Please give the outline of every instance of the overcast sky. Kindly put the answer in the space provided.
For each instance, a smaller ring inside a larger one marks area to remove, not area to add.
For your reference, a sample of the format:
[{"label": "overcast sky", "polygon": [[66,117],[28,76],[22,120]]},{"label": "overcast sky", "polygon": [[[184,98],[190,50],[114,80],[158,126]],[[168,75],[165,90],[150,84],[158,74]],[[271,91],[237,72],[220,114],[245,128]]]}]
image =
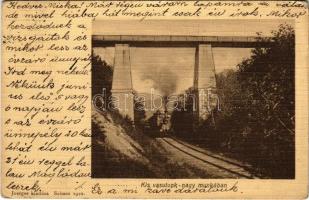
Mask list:
[{"label": "overcast sky", "polygon": [[[92,31],[94,35],[184,35],[207,36],[256,36],[256,32],[261,32],[265,36],[271,36],[271,30],[276,29],[279,24],[286,23],[293,25],[291,21],[273,20],[182,20],[152,20],[138,21],[124,20],[120,21],[116,20],[110,20],[106,21],[94,21]],[[193,76],[195,48],[131,48],[130,53],[133,84],[134,89],[140,92],[144,92],[149,93],[150,89],[155,84],[153,80],[145,77],[145,73],[156,74],[161,74],[160,81],[164,81],[171,73],[176,77],[177,87],[174,93],[180,93],[193,85]],[[250,53],[251,49],[243,48],[213,48],[213,53],[216,71],[217,74],[226,69],[236,69],[236,65],[246,58],[250,57]],[[94,48],[94,53],[101,56],[101,58],[111,65],[113,65],[114,57],[114,48]]]}]

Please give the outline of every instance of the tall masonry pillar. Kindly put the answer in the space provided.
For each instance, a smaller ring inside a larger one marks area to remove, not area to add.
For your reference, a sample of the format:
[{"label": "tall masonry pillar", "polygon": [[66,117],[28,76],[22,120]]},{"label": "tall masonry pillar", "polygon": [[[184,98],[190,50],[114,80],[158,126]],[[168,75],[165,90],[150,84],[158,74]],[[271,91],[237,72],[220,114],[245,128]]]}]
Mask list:
[{"label": "tall masonry pillar", "polygon": [[196,50],[195,62],[194,79],[194,88],[196,92],[196,116],[199,121],[203,121],[209,118],[214,108],[216,107],[218,99],[216,93],[216,85],[215,70],[215,66],[213,56],[212,48],[210,44],[199,44]]},{"label": "tall masonry pillar", "polygon": [[114,106],[119,112],[123,117],[127,117],[134,121],[134,99],[132,81],[131,67],[130,58],[130,48],[128,44],[116,44],[115,47],[114,69],[113,73],[112,90],[111,89],[113,100]]}]

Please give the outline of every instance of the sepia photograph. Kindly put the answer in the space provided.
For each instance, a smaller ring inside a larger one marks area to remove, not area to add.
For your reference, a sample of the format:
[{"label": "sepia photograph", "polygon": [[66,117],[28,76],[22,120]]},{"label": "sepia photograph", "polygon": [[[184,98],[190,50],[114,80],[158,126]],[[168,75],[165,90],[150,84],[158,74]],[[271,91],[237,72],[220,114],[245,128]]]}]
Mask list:
[{"label": "sepia photograph", "polygon": [[308,77],[308,38],[309,34],[308,3],[304,1],[204,1],[88,0],[73,0],[23,1],[5,0],[2,7],[2,46],[1,117],[2,121],[1,152],[1,194],[3,198],[84,199],[302,199],[308,198]]},{"label": "sepia photograph", "polygon": [[295,179],[295,44],[294,21],[290,20],[217,20],[147,20],[141,21],[119,20],[98,20],[92,22],[92,52],[91,83],[92,92],[91,121],[92,138],[91,145],[91,178],[145,178],[180,179]]}]

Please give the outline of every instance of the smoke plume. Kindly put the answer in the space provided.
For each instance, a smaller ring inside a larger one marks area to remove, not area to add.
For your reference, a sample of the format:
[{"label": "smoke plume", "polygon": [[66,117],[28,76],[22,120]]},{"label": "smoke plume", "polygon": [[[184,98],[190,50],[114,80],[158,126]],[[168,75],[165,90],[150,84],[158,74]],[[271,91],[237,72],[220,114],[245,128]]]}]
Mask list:
[{"label": "smoke plume", "polygon": [[172,94],[176,91],[177,85],[177,75],[170,70],[161,68],[161,69],[155,71],[151,71],[151,73],[146,73],[142,76],[142,80],[152,82],[152,87],[156,90],[160,92],[163,96],[167,96]]}]

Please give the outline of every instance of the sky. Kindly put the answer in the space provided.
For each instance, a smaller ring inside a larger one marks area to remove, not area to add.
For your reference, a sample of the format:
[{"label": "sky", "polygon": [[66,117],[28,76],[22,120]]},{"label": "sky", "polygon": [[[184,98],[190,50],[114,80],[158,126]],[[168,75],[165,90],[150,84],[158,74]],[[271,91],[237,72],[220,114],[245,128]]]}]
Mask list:
[{"label": "sky", "polygon": [[[258,31],[264,36],[271,36],[271,30],[276,29],[279,24],[286,23],[293,25],[291,21],[273,20],[159,20],[147,20],[143,21],[121,20],[110,20],[106,21],[94,21],[93,26],[93,35],[183,35],[206,36],[255,36]],[[133,88],[138,92],[149,93],[150,88],[154,88],[156,92],[162,94],[164,90],[169,84],[176,84],[176,88],[169,93],[179,94],[193,85],[193,78],[195,57],[195,48],[141,48],[131,47],[130,52]],[[251,54],[251,49],[245,48],[219,48],[213,48],[213,52],[216,74],[228,69],[236,69],[236,65],[246,58],[249,58]],[[113,65],[114,59],[114,48],[110,47],[106,48],[95,47],[94,53],[104,59],[108,64]],[[169,80],[173,78],[173,83]]]}]

